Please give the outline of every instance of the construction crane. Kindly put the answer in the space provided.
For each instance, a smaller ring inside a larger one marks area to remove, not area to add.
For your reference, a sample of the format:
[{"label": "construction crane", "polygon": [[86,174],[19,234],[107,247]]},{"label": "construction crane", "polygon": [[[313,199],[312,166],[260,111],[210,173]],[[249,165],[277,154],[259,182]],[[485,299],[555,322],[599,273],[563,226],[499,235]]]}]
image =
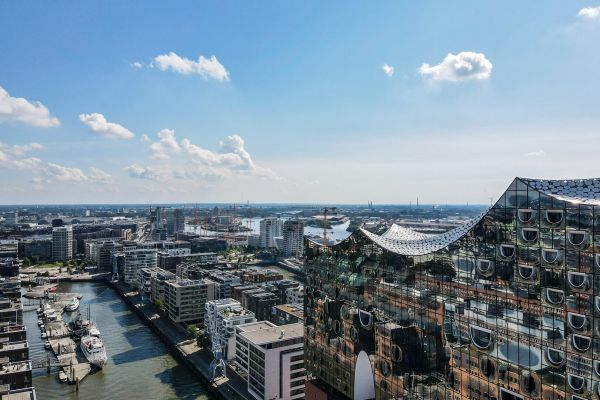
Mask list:
[{"label": "construction crane", "polygon": [[323,215],[323,222],[324,226],[323,231],[323,244],[326,248],[327,246],[327,216],[330,212],[333,215],[337,214],[337,208],[335,207],[328,208],[326,207],[322,209]]}]

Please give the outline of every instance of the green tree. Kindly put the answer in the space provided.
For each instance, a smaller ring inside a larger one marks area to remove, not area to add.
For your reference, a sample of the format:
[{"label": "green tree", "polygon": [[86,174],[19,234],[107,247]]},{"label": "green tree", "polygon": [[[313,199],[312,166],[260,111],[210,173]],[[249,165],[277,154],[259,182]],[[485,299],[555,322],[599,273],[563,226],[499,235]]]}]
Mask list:
[{"label": "green tree", "polygon": [[29,267],[31,264],[31,262],[29,258],[27,257],[23,260],[23,264],[25,267]]},{"label": "green tree", "polygon": [[165,304],[163,300],[159,299],[155,301],[154,304],[157,309],[162,312],[165,308]]},{"label": "green tree", "polygon": [[197,339],[199,335],[199,331],[198,327],[194,324],[192,324],[187,327],[187,334],[190,339],[192,339],[197,340]]}]

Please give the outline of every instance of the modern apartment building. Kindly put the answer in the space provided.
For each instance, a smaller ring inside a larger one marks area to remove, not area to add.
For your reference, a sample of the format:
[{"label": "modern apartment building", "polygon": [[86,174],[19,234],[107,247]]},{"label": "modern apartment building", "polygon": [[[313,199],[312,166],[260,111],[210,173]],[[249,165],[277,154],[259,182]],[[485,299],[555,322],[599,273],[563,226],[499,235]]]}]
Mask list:
[{"label": "modern apartment building", "polygon": [[288,400],[303,399],[306,374],[304,363],[303,334],[303,324],[299,323],[277,326],[267,320],[238,326],[236,331],[236,346],[235,363],[240,374],[246,379],[248,391],[255,399],[262,400]]},{"label": "modern apartment building", "polygon": [[73,234],[72,225],[64,226],[54,227],[52,230],[52,257],[54,261],[60,261],[69,260],[73,258]]},{"label": "modern apartment building", "polygon": [[283,245],[281,250],[284,257],[292,257],[301,258],[303,252],[304,244],[303,240],[304,236],[304,223],[298,220],[286,220],[283,225]]},{"label": "modern apartment building", "polygon": [[151,268],[150,287],[150,298],[153,303],[158,300],[165,301],[165,290],[166,282],[171,280],[175,280],[177,276],[173,273],[159,268]]},{"label": "modern apartment building", "polygon": [[300,285],[296,287],[287,288],[286,291],[286,303],[295,304],[303,304],[304,302],[304,285]]},{"label": "modern apartment building", "polygon": [[[235,358],[235,338],[237,326],[257,321],[253,313],[243,308],[239,302],[230,298],[223,299],[214,300],[206,302],[206,315],[205,319],[206,333],[211,339],[212,344],[217,344],[224,360],[230,361]],[[217,349],[213,348],[213,352]]]},{"label": "modern apartment building", "polygon": [[206,302],[215,299],[215,291],[214,282],[207,279],[199,280],[178,279],[176,280],[165,281],[164,286],[165,290],[164,292],[166,313],[172,321],[177,323],[196,324],[201,327],[204,323],[204,318],[206,311]]},{"label": "modern apartment building", "polygon": [[307,240],[305,249],[307,278],[305,308],[306,365],[316,382],[311,388],[320,388],[322,398],[385,399],[572,400],[597,399],[600,395],[600,242],[600,179],[552,181],[516,178],[495,204],[467,223],[442,234],[426,235],[394,226],[379,236],[362,228],[340,243],[328,248]]},{"label": "modern apartment building", "polygon": [[283,222],[281,219],[273,217],[268,217],[260,221],[260,246],[264,248],[270,248],[277,247],[274,238],[282,235],[283,226]]},{"label": "modern apartment building", "polygon": [[144,268],[152,268],[157,266],[157,254],[156,250],[148,249],[139,249],[135,248],[133,249],[125,250],[123,253],[124,256],[123,273],[122,277],[124,282],[130,285],[135,285],[139,282],[138,271]]}]

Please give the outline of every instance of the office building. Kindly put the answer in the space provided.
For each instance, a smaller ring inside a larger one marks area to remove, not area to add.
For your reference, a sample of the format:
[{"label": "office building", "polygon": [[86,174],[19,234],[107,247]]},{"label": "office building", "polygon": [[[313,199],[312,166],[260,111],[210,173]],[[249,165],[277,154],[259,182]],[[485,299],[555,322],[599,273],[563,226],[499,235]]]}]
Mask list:
[{"label": "office building", "polygon": [[19,255],[18,240],[0,240],[0,258],[17,258]]},{"label": "office building", "polygon": [[54,261],[61,261],[68,260],[72,259],[73,255],[73,234],[72,225],[66,226],[60,226],[52,228],[52,257]]},{"label": "office building", "polygon": [[166,231],[168,235],[173,235],[177,232],[185,231],[185,221],[183,211],[182,209],[168,209],[163,211],[165,215],[165,219]]},{"label": "office building", "polygon": [[124,257],[123,271],[122,278],[125,283],[131,285],[136,285],[138,282],[138,271],[144,268],[150,268],[157,267],[157,251],[150,249],[136,249],[125,250],[123,253]]},{"label": "office building", "polygon": [[24,259],[27,258],[33,263],[48,261],[52,259],[52,237],[35,237],[33,238],[23,238],[19,240],[18,249],[19,256]]},{"label": "office building", "polygon": [[176,280],[176,276],[174,273],[158,268],[154,269],[153,267],[151,274],[150,281],[150,299],[152,302],[161,301],[165,301],[165,288],[166,282],[172,280]]},{"label": "office building", "polygon": [[317,379],[315,387],[327,388],[325,396],[364,399],[413,398],[417,399],[580,400],[597,398],[600,392],[600,372],[598,316],[600,312],[600,257],[596,232],[600,229],[600,179],[550,181],[516,178],[494,204],[472,220],[443,234],[425,235],[393,226],[380,236],[361,228],[345,240],[330,247],[321,246],[307,239],[305,251],[307,276],[305,310],[306,363],[309,373]]},{"label": "office building", "polygon": [[279,237],[282,235],[283,223],[281,219],[273,217],[268,217],[260,221],[260,246],[264,248],[272,248],[276,247],[275,237]]},{"label": "office building", "polygon": [[286,220],[283,225],[283,242],[281,252],[284,257],[292,257],[301,258],[303,254],[304,223],[297,220]]},{"label": "office building", "polygon": [[290,287],[286,289],[285,294],[286,292],[286,303],[295,304],[303,304],[304,302],[304,287],[303,285],[299,285],[295,287]]},{"label": "office building", "polygon": [[214,282],[206,279],[200,280],[177,279],[164,282],[165,310],[170,319],[176,323],[195,324],[201,327],[204,323],[204,316],[206,312],[206,302],[215,299],[215,293]]},{"label": "office building", "polygon": [[303,336],[303,325],[299,323],[277,326],[267,320],[238,326],[236,332],[236,347],[235,362],[240,375],[246,379],[248,393],[258,400],[276,399],[295,400],[304,398],[304,384],[306,376],[304,361]]},{"label": "office building", "polygon": [[271,321],[277,325],[284,325],[294,323],[303,323],[304,317],[304,309],[302,304],[281,304],[273,307],[273,313]]},{"label": "office building", "polygon": [[18,225],[19,217],[18,212],[14,211],[16,212],[10,212],[4,213],[4,225],[11,226],[13,226]]}]

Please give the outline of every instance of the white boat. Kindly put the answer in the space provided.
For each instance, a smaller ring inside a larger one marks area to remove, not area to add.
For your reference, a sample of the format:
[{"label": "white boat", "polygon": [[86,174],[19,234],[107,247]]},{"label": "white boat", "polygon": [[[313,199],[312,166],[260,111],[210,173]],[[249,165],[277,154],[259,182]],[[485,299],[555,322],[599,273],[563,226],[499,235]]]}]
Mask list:
[{"label": "white boat", "polygon": [[97,328],[91,327],[86,335],[81,338],[81,342],[80,346],[84,355],[90,363],[100,368],[103,368],[107,361],[107,357],[106,350],[102,341],[100,337],[100,333]]},{"label": "white boat", "polygon": [[75,311],[79,308],[80,304],[79,300],[75,297],[67,304],[66,304],[64,308],[66,312],[71,312]]}]

